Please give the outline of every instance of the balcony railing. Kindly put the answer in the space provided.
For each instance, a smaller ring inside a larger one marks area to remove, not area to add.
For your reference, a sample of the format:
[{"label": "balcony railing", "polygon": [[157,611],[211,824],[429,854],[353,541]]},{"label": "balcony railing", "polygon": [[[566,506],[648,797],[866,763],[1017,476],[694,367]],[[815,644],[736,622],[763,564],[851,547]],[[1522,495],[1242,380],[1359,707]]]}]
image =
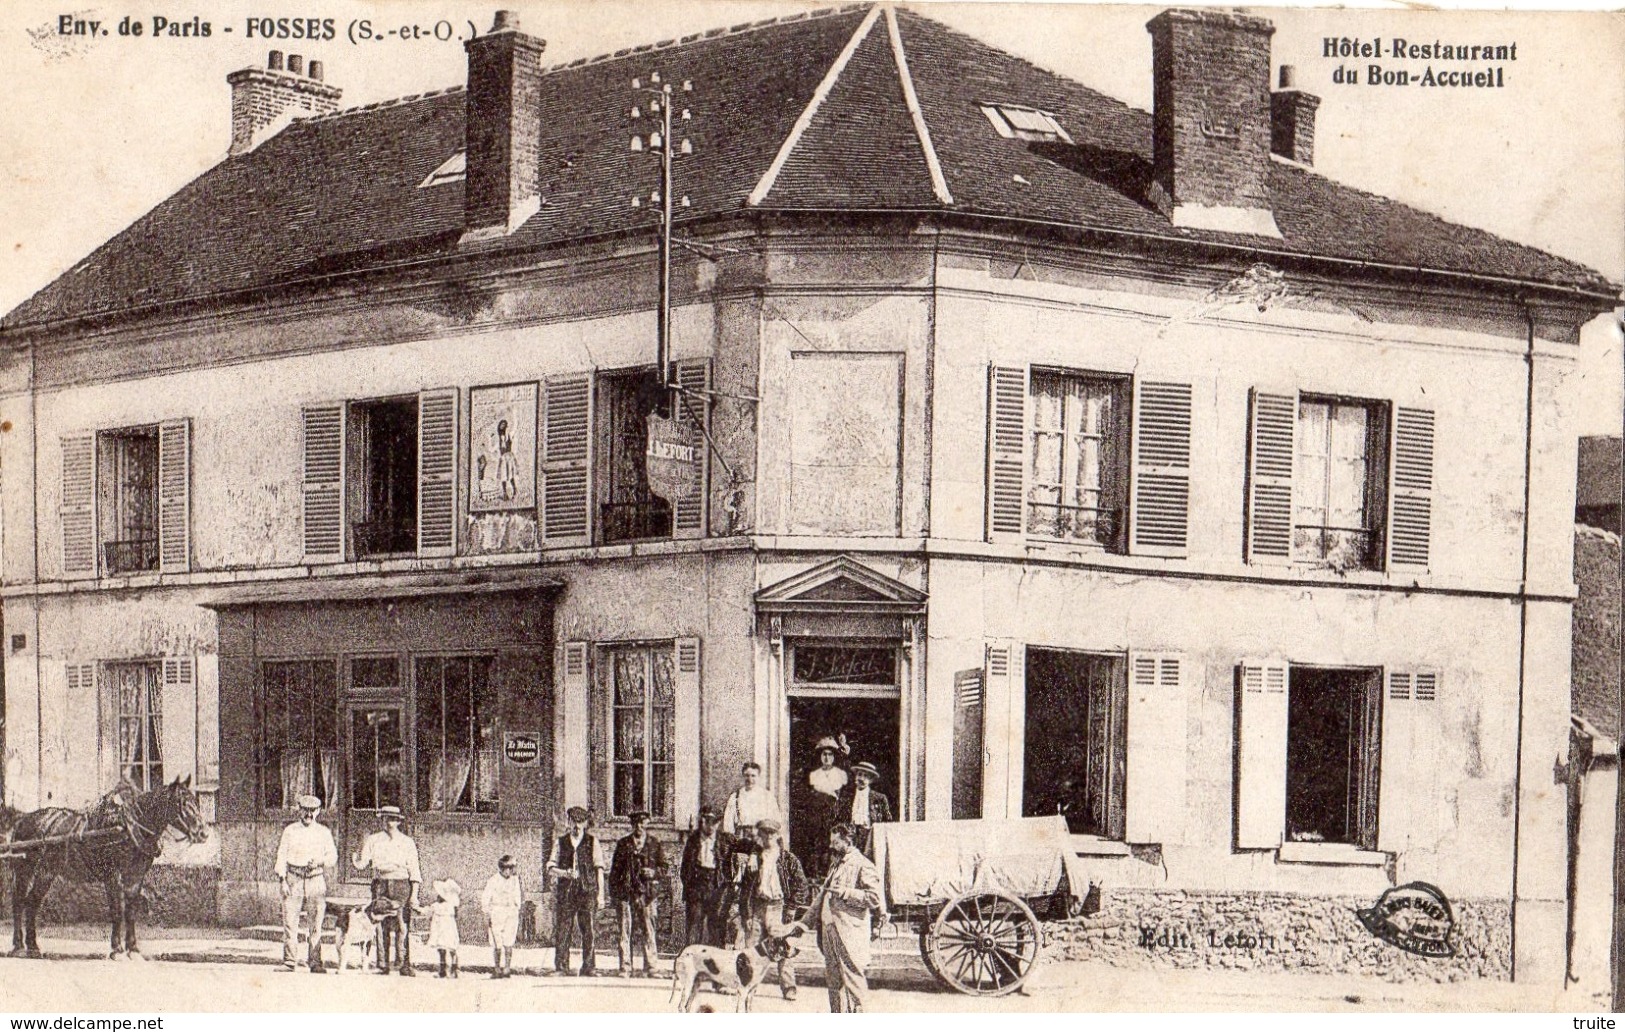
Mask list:
[{"label": "balcony railing", "polygon": [[357,557],[363,557],[416,552],[416,528],[414,522],[397,520],[370,520],[351,523]]},{"label": "balcony railing", "polygon": [[669,503],[662,500],[652,500],[645,502],[623,503],[603,503],[600,507],[600,522],[603,543],[612,543],[648,539],[670,538],[672,531],[672,512]]},{"label": "balcony railing", "polygon": [[152,571],[157,570],[159,565],[159,541],[155,538],[108,541],[103,543],[104,568],[111,574],[121,574]]}]

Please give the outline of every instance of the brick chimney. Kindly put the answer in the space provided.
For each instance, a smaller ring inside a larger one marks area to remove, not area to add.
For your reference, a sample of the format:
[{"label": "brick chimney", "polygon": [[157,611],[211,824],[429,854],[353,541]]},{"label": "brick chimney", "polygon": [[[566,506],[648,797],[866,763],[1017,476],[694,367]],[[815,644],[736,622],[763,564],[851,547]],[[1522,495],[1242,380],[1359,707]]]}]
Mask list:
[{"label": "brick chimney", "polygon": [[1271,158],[1270,39],[1275,27],[1265,19],[1217,10],[1169,9],[1146,24],[1153,40],[1153,179],[1150,199],[1176,226],[1275,237],[1281,236],[1270,209],[1267,181]]},{"label": "brick chimney", "polygon": [[540,208],[540,113],[541,59],[546,41],[520,32],[516,13],[498,10],[491,31],[464,43],[468,58],[466,130],[465,242],[502,237],[516,229]]},{"label": "brick chimney", "polygon": [[289,55],[285,71],[282,52],[273,50],[269,54],[266,68],[253,67],[230,73],[227,80],[231,88],[231,141],[229,155],[236,156],[252,150],[296,118],[330,113],[338,108],[342,90],[322,82],[322,62],[311,61],[307,75],[302,55]]},{"label": "brick chimney", "polygon": [[1275,155],[1306,165],[1312,165],[1315,130],[1315,117],[1321,98],[1296,88],[1295,68],[1289,65],[1281,65],[1279,72],[1279,88],[1271,94],[1272,151]]}]

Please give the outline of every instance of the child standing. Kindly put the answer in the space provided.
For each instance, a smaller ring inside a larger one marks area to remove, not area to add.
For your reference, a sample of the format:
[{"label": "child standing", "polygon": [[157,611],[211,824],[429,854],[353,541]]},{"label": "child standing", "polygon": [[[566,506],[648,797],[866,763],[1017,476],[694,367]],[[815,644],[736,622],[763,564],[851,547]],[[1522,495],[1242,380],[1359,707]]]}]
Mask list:
[{"label": "child standing", "polygon": [[481,903],[488,917],[489,940],[494,953],[493,980],[511,977],[512,953],[516,938],[519,913],[522,901],[522,885],[517,873],[517,861],[510,855],[503,855],[498,862],[498,873],[491,876],[482,892]]},{"label": "child standing", "polygon": [[439,964],[438,977],[447,977],[449,959],[449,976],[457,979],[459,971],[460,936],[457,923],[456,912],[460,902],[460,886],[454,879],[433,882],[433,888],[437,895],[437,900],[430,908],[430,926],[427,945],[439,951]]}]

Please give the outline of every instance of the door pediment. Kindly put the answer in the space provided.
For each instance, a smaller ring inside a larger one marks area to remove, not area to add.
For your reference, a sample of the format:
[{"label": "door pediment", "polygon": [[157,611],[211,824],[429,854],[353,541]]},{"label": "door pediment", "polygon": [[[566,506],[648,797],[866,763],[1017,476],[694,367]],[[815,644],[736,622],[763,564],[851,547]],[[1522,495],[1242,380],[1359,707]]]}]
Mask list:
[{"label": "door pediment", "polygon": [[755,603],[759,613],[879,613],[903,615],[923,613],[927,597],[925,593],[873,569],[846,555],[842,555],[758,590],[755,595]]}]

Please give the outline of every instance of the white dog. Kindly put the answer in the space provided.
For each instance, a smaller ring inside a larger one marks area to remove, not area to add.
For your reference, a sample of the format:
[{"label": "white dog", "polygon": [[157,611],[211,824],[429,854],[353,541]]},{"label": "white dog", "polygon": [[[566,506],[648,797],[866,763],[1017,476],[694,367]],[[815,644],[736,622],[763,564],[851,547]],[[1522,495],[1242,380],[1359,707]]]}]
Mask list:
[{"label": "white dog", "polygon": [[359,907],[338,915],[335,923],[338,942],[338,962],[337,973],[343,974],[346,970],[354,947],[357,971],[365,971],[376,948],[376,926],[365,908]]}]

